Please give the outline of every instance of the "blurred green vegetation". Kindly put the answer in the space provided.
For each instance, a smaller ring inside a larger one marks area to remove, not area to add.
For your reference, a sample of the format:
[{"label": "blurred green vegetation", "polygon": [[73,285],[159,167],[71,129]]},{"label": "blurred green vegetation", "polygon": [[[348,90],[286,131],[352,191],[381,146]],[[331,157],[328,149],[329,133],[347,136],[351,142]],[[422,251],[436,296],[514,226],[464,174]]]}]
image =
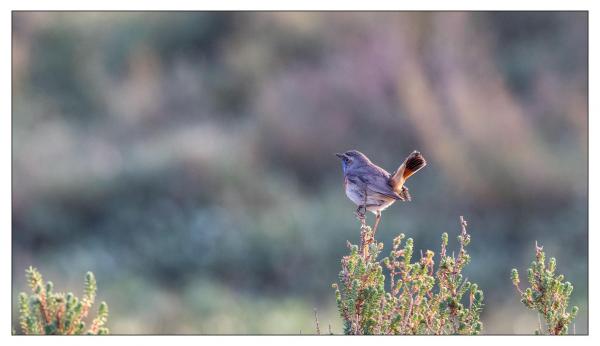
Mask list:
[{"label": "blurred green vegetation", "polygon": [[[511,268],[528,265],[530,249],[536,238],[561,259],[561,269],[574,285],[572,303],[582,308],[575,320],[577,333],[587,333],[588,241],[587,129],[588,18],[586,12],[417,12],[395,13],[371,12],[273,12],[153,13],[13,12],[13,287],[16,292],[25,286],[22,269],[32,265],[77,294],[81,274],[92,270],[98,278],[100,297],[111,306],[110,331],[118,333],[315,333],[313,308],[318,308],[322,331],[330,322],[335,333],[343,331],[329,284],[336,278],[347,239],[355,244],[360,236],[353,205],[343,194],[341,168],[333,152],[358,148],[383,168],[393,171],[414,148],[426,155],[429,165],[408,183],[414,202],[394,205],[384,213],[377,237],[388,245],[396,233],[405,232],[424,250],[436,248],[440,233],[453,231],[459,214],[470,220],[472,263],[464,273],[486,293],[486,307],[482,315],[486,333],[530,333],[538,317],[521,306],[507,278]],[[18,321],[17,301],[14,296],[13,321]]]}]

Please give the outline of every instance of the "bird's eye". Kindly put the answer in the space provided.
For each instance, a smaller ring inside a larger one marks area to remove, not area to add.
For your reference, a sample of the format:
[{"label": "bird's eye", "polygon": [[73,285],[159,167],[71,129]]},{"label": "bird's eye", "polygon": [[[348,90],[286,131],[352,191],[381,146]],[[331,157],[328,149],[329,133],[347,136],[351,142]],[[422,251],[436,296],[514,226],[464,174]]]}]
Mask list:
[{"label": "bird's eye", "polygon": [[349,163],[350,161],[351,160],[347,157],[344,157],[344,162]]}]

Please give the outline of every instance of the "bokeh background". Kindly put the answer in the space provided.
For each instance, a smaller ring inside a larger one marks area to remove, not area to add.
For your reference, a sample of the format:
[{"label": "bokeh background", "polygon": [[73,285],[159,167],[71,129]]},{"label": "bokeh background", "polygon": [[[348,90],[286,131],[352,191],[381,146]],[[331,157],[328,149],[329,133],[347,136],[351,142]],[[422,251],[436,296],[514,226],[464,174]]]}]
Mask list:
[{"label": "bokeh background", "polygon": [[[374,13],[347,12],[144,13],[14,12],[13,17],[13,198],[13,299],[25,288],[24,269],[33,264],[60,289],[81,294],[84,274],[91,269],[97,276],[100,300],[108,301],[111,314],[108,325],[113,333],[294,334],[315,332],[313,309],[317,308],[322,329],[342,332],[331,284],[336,280],[347,241],[358,242],[359,231],[352,204],[343,194],[341,165],[333,153],[358,148],[378,164],[392,172],[414,148],[422,152],[430,164],[407,183],[415,201],[393,206],[385,212],[378,234],[387,245],[399,231],[415,238],[415,249],[438,249],[441,232],[458,235],[460,214],[470,222],[472,261],[465,274],[485,292],[484,333],[532,333],[538,324],[537,315],[523,307],[509,280],[512,266],[524,272],[533,257],[535,239],[558,261],[558,268],[575,287],[573,302],[581,307],[576,322],[576,333],[588,333],[588,207],[587,146],[588,17],[586,12],[434,12]],[[13,304],[13,323],[17,326],[18,311]]]}]

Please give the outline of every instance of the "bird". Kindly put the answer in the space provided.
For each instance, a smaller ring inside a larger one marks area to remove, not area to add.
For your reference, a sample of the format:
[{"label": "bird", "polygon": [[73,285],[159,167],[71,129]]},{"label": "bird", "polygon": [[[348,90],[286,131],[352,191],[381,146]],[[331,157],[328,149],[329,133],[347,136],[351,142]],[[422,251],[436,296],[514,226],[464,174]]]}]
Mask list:
[{"label": "bird", "polygon": [[366,211],[370,211],[375,214],[376,218],[373,230],[374,235],[381,218],[381,212],[398,200],[405,201],[411,201],[411,196],[408,189],[404,184],[408,178],[428,164],[419,151],[413,151],[398,168],[391,174],[384,169],[371,162],[369,158],[358,150],[350,150],[343,153],[334,154],[341,160],[344,177],[345,195],[358,206],[356,214],[360,220],[364,222]]}]

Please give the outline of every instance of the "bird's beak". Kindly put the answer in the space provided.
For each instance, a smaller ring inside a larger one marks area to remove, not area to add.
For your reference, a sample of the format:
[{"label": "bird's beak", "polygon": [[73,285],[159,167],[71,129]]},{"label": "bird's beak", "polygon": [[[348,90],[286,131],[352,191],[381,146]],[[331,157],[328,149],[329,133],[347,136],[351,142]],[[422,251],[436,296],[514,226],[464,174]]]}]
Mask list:
[{"label": "bird's beak", "polygon": [[342,159],[346,156],[343,154],[339,153],[335,153],[335,154],[338,158]]}]

